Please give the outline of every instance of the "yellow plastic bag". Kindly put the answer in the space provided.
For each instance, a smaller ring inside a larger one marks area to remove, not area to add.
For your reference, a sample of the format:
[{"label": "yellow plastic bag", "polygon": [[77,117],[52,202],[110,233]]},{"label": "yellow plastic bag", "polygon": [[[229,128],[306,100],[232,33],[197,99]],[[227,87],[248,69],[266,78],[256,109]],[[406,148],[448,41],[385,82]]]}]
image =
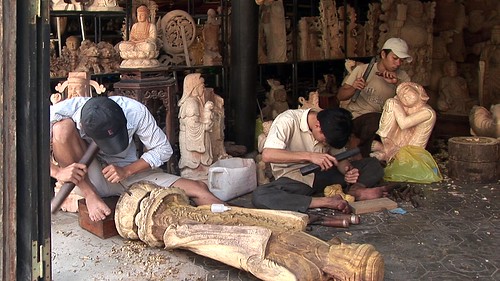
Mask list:
[{"label": "yellow plastic bag", "polygon": [[401,182],[424,183],[429,183],[438,182],[443,179],[437,164],[430,153],[423,148],[418,146],[404,146],[399,151],[386,167],[384,171],[384,180],[388,181]]}]

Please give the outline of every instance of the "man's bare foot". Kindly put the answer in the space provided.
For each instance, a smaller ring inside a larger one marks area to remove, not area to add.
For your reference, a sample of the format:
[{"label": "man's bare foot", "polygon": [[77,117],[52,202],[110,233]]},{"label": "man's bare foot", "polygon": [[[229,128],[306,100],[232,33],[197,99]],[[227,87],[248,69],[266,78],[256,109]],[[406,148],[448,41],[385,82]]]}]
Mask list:
[{"label": "man's bare foot", "polygon": [[111,210],[107,205],[100,197],[96,195],[91,195],[93,196],[88,196],[86,199],[86,203],[90,219],[93,221],[100,221],[104,220],[107,216],[111,214]]},{"label": "man's bare foot", "polygon": [[343,213],[350,213],[351,211],[350,207],[347,201],[343,200],[341,196],[340,195],[336,195],[332,197],[313,197],[310,204],[309,208],[327,208],[341,211]]},{"label": "man's bare foot", "polygon": [[381,186],[368,188],[364,186],[360,185],[353,185],[350,189],[348,193],[349,194],[355,197],[356,201],[375,199],[387,196],[389,192],[394,187],[388,186]]}]

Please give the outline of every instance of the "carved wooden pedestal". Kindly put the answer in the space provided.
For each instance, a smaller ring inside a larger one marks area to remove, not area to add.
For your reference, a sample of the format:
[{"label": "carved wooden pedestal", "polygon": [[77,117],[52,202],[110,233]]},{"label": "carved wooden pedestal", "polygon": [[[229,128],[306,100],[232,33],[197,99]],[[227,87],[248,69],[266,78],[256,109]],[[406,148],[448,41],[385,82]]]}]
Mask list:
[{"label": "carved wooden pedestal", "polygon": [[179,174],[177,170],[178,155],[176,147],[178,140],[177,133],[178,123],[177,116],[176,95],[178,90],[176,80],[172,74],[167,68],[159,67],[160,68],[137,69],[121,69],[121,80],[114,84],[114,94],[129,97],[137,100],[146,105],[156,119],[159,126],[163,128],[174,150],[174,154],[168,163],[167,167],[168,173]]}]

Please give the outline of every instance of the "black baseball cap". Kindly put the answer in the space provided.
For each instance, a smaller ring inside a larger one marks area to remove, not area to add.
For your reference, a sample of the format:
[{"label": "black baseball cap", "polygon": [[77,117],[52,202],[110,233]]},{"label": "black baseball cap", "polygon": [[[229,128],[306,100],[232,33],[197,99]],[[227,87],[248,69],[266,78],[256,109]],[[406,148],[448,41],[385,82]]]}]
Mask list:
[{"label": "black baseball cap", "polygon": [[123,111],[119,105],[110,98],[100,96],[89,99],[84,105],[81,112],[81,125],[86,135],[93,139],[102,152],[107,154],[114,155],[118,154],[125,150],[129,144],[129,139],[127,129],[127,121]]}]

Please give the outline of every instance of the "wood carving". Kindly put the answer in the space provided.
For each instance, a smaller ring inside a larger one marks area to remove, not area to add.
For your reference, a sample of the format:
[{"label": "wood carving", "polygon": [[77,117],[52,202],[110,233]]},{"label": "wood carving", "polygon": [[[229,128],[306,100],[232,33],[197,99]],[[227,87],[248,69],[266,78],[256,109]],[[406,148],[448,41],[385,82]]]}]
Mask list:
[{"label": "wood carving", "polygon": [[157,59],[159,52],[157,45],[157,41],[158,35],[156,26],[154,22],[155,9],[157,9],[155,2],[149,1],[153,3],[149,6],[145,5],[140,5],[136,11],[137,22],[133,24],[130,32],[130,36],[129,40],[123,41],[118,44],[118,47],[120,51],[120,56],[124,59],[121,64],[121,68],[150,68],[159,66],[159,63]]},{"label": "wood carving", "polygon": [[220,33],[221,19],[217,17],[217,12],[213,9],[209,9],[207,12],[207,20],[203,27],[203,32],[202,30],[204,46],[203,64],[208,66],[213,65],[218,65],[222,64],[222,57],[220,53],[219,41]]},{"label": "wood carving", "polygon": [[194,43],[197,34],[195,22],[190,14],[182,10],[172,10],[163,16],[160,23],[161,29],[161,38],[163,42],[163,48],[167,55],[160,58],[162,64],[173,65],[177,65],[185,62],[186,66],[191,66],[188,48]]},{"label": "wood carving", "polygon": [[322,41],[323,53],[323,57],[326,59],[332,59],[341,58],[345,57],[344,53],[341,48],[342,43],[340,36],[340,30],[336,7],[336,2],[331,0],[321,0],[319,6],[320,13],[321,27],[323,31]]},{"label": "wood carving", "polygon": [[490,107],[490,112],[485,107],[479,106],[474,106],[471,111],[469,115],[469,121],[471,129],[471,134],[475,136],[491,137],[496,138],[500,138],[500,104],[495,104]]},{"label": "wood carving", "polygon": [[319,95],[318,91],[314,91],[309,93],[309,96],[307,100],[303,97],[299,97],[298,100],[299,104],[298,108],[301,109],[306,109],[311,108],[317,110],[321,110],[320,106],[319,105]]},{"label": "wood carving", "polygon": [[[119,234],[128,233],[127,239],[137,230],[137,236],[150,246],[159,247],[163,246],[167,249],[186,249],[251,273],[261,280],[320,280],[383,280],[384,272],[384,264],[382,256],[370,244],[347,244],[336,241],[329,243],[321,240],[304,232],[308,219],[308,215],[294,212],[231,207],[230,210],[220,213],[213,213],[209,206],[194,207],[189,205],[188,199],[182,190],[175,187],[164,189],[147,182],[139,182],[130,187],[131,195],[123,194],[118,201],[115,213],[115,220],[121,220],[116,224]],[[134,223],[129,222],[133,217]]]},{"label": "wood carving", "polygon": [[287,54],[285,12],[282,0],[264,0],[255,2],[259,5],[259,12],[260,16],[259,25],[259,48],[261,56],[259,62],[264,63],[287,62]]},{"label": "wood carving", "polygon": [[439,82],[439,97],[437,102],[437,106],[440,111],[446,114],[461,115],[468,115],[471,108],[474,102],[469,96],[469,90],[465,78],[459,76],[456,62],[449,60],[444,63],[443,68],[444,75]]},{"label": "wood carving", "polygon": [[375,140],[372,144],[372,151],[371,156],[383,161],[390,161],[402,147],[409,145],[418,146],[425,149],[436,120],[436,116],[435,112],[427,103],[429,98],[421,85],[411,82],[402,82],[396,89],[396,97],[388,99],[384,105],[379,127],[377,133],[381,138],[381,142]]},{"label": "wood carving", "polygon": [[76,97],[92,97],[92,87],[97,94],[102,94],[107,90],[104,86],[93,80],[90,80],[90,74],[86,72],[70,72],[66,81],[56,84],[55,90],[59,92],[51,95],[50,99],[53,105],[65,99]]}]

